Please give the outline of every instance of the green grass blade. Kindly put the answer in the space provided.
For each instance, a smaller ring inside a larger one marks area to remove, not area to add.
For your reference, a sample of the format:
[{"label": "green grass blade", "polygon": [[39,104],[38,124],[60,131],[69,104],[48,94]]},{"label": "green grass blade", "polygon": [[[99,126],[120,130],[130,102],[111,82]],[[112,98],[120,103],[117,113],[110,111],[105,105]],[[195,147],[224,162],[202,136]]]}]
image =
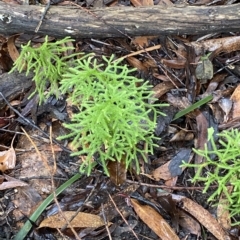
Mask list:
[{"label": "green grass blade", "polygon": [[174,117],[172,121],[173,121],[189,113],[203,105],[208,102],[212,100],[214,98],[212,97],[214,96],[210,95],[193,104],[187,108],[178,112]]},{"label": "green grass blade", "polygon": [[[35,222],[42,213],[46,208],[53,200],[54,199],[54,195],[52,192],[52,194],[48,196],[36,210],[31,216],[29,219],[34,222]],[[58,196],[64,190],[76,181],[83,175],[79,173],[77,173],[71,178],[63,184],[58,188],[57,188],[55,192],[56,196]],[[26,236],[30,230],[32,226],[31,222],[28,220],[17,234],[14,238],[14,240],[23,240]]]}]

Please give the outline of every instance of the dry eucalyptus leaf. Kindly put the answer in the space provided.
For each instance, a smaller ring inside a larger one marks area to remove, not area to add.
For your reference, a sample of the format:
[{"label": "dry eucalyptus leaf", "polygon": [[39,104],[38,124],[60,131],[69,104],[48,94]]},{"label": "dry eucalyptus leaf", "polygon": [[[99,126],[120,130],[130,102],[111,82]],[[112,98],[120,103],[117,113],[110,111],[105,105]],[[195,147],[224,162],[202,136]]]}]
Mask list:
[{"label": "dry eucalyptus leaf", "polygon": [[15,41],[20,35],[21,34],[17,34],[15,35],[14,35],[8,38],[7,42],[7,46],[9,54],[11,58],[14,62],[18,59],[19,55],[19,53],[15,45]]},{"label": "dry eucalyptus leaf", "polygon": [[[229,210],[229,206],[230,204],[227,198],[223,192],[222,192],[220,196],[219,202],[217,206],[217,216],[218,222],[225,228],[223,229],[230,230],[231,228],[231,216]],[[227,186],[227,190],[229,194],[232,192],[233,188],[233,186]]]},{"label": "dry eucalyptus leaf", "polygon": [[168,161],[168,162],[155,169],[152,173],[152,176],[155,181],[159,181],[160,179],[167,180],[171,179],[172,177],[170,170],[169,172],[169,167],[170,161]]},{"label": "dry eucalyptus leaf", "polygon": [[187,198],[183,198],[181,202],[182,202],[181,207],[184,210],[189,213],[196,219],[210,232],[219,240],[226,240],[230,239],[228,235],[225,233],[223,229],[214,217],[205,209],[201,206],[195,202]]},{"label": "dry eucalyptus leaf", "polygon": [[231,97],[232,102],[233,100],[232,116],[233,120],[234,118],[238,118],[240,115],[240,84],[239,84],[234,91]]},{"label": "dry eucalyptus leaf", "polygon": [[190,215],[184,211],[180,210],[182,211],[179,211],[179,223],[180,225],[184,230],[185,231],[198,236],[202,235],[201,234],[201,227],[197,220],[196,220]]},{"label": "dry eucalyptus leaf", "polygon": [[[163,82],[156,85],[153,89],[154,94],[154,98],[157,98],[155,99],[159,98],[170,90],[174,88],[174,86],[172,82],[168,81],[169,82]],[[152,103],[153,103],[153,101],[149,102]],[[156,101],[158,100],[153,100]]]},{"label": "dry eucalyptus leaf", "polygon": [[13,169],[15,167],[16,163],[16,157],[15,150],[11,147],[9,150],[5,151],[1,151],[0,154],[0,171],[5,172],[6,170]]},{"label": "dry eucalyptus leaf", "polygon": [[109,161],[107,165],[107,166],[109,173],[111,181],[116,185],[120,185],[124,183],[126,179],[126,171],[127,173],[126,167],[126,163],[123,158],[121,162],[115,161]]},{"label": "dry eucalyptus leaf", "polygon": [[[100,217],[96,215],[87,213],[79,212],[76,216],[71,222],[71,226],[73,227],[82,228],[90,227],[93,228],[97,228],[105,225],[104,222],[101,217]],[[66,212],[59,213],[55,215],[53,215],[43,220],[40,225],[39,228],[45,227],[54,228],[62,228],[66,223],[65,219],[63,218],[62,214],[69,220],[76,214],[75,211],[64,211]]]},{"label": "dry eucalyptus leaf", "polygon": [[20,180],[14,178],[7,175],[4,175],[6,180],[7,180],[6,182],[2,182],[0,185],[0,190],[4,190],[18,187],[23,187],[28,185],[28,184]]},{"label": "dry eucalyptus leaf", "polygon": [[128,60],[129,64],[135,68],[136,68],[140,71],[147,72],[148,69],[145,67],[141,61],[134,57],[127,57],[127,62]]},{"label": "dry eucalyptus leaf", "polygon": [[156,210],[147,205],[140,205],[138,201],[134,199],[131,199],[131,202],[135,211],[137,214],[145,224],[155,232],[161,239],[162,240],[179,240],[179,239],[175,232]]},{"label": "dry eucalyptus leaf", "polygon": [[158,181],[161,179],[166,180],[172,179],[174,177],[180,176],[182,173],[182,168],[180,167],[182,164],[182,162],[183,160],[188,161],[190,157],[191,151],[191,149],[181,148],[175,155],[171,160],[157,168],[152,172],[152,175],[155,180]]}]

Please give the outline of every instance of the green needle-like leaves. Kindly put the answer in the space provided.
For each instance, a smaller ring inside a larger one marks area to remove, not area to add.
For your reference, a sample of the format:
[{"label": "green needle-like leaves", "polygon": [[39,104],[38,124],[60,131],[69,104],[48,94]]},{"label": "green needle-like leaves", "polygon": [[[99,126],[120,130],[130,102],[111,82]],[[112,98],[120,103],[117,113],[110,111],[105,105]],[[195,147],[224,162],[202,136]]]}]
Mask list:
[{"label": "green needle-like leaves", "polygon": [[[166,106],[166,104],[148,104],[154,102],[152,88],[147,81],[131,76],[135,69],[130,69],[119,60],[114,61],[114,55],[109,58],[103,56],[98,62],[93,54],[86,55],[78,60],[79,54],[72,54],[64,57],[65,52],[74,48],[69,47],[67,43],[74,40],[67,38],[54,42],[48,42],[47,36],[44,43],[39,47],[31,47],[30,42],[25,46],[22,46],[22,50],[20,56],[16,62],[12,71],[16,69],[21,72],[26,69],[26,75],[33,71],[36,89],[33,94],[37,92],[40,98],[40,104],[44,101],[51,95],[67,94],[72,103],[78,108],[78,112],[74,114],[70,123],[65,123],[64,126],[69,129],[69,133],[59,139],[73,139],[73,144],[78,150],[72,155],[84,155],[85,159],[80,168],[81,172],[85,171],[90,174],[95,164],[95,156],[100,161],[105,173],[108,174],[107,167],[107,161],[125,161],[128,168],[134,162],[139,173],[139,156],[146,160],[147,153],[152,153],[154,144],[153,141],[157,115],[162,113],[156,109],[160,106]],[[145,142],[145,148],[141,143],[139,147],[141,141]],[[151,112],[152,119],[148,118]]]},{"label": "green needle-like leaves", "polygon": [[[67,70],[69,66],[67,61],[75,55],[71,55],[65,58],[62,54],[67,51],[73,49],[73,47],[63,45],[73,40],[68,37],[62,40],[54,42],[48,42],[48,36],[45,36],[45,42],[39,47],[34,48],[30,46],[31,42],[29,41],[27,45],[23,46],[19,57],[15,63],[13,68],[11,71],[17,70],[21,72],[26,69],[26,76],[32,71],[34,74],[33,80],[34,80],[36,87],[35,91],[30,95],[33,96],[36,92],[39,94],[40,102],[41,103],[51,95],[56,95],[54,96],[59,97],[60,93],[58,89],[58,83],[62,76]],[[48,93],[44,93],[48,85]]]},{"label": "green needle-like leaves", "polygon": [[[212,150],[208,149],[207,144],[204,150],[199,150],[193,149],[196,153],[205,158],[205,162],[198,164],[192,164],[184,163],[183,166],[192,167],[196,168],[197,172],[192,180],[192,182],[200,181],[204,182],[205,187],[203,191],[205,194],[211,185],[215,185],[219,185],[218,186],[208,199],[208,201],[212,201],[218,196],[222,193],[224,193],[229,202],[229,209],[232,216],[239,216],[240,212],[240,180],[239,176],[240,168],[240,132],[236,129],[226,130],[218,134],[219,140],[218,144],[215,143],[213,132],[214,133],[213,127],[208,130],[208,140],[210,141]],[[204,168],[208,168],[209,170],[203,176],[202,173]],[[232,192],[228,191],[227,186],[232,186],[233,188]],[[214,159],[213,156],[217,156]]]},{"label": "green needle-like leaves", "polygon": [[[154,137],[153,134],[156,124],[156,120],[157,114],[162,114],[156,110],[158,105],[148,104],[144,99],[152,100],[153,93],[150,85],[130,75],[133,70],[128,69],[126,65],[122,65],[121,60],[115,61],[113,56],[109,59],[102,57],[107,64],[99,64],[90,55],[90,57],[77,60],[77,67],[69,69],[69,72],[63,76],[61,83],[61,91],[69,93],[70,98],[74,105],[79,106],[79,112],[73,116],[72,122],[63,125],[70,130],[69,135],[61,137],[61,139],[73,137],[73,143],[76,148],[82,149],[73,155],[87,155],[84,163],[81,167],[81,171],[86,168],[88,175],[91,171],[91,164],[94,154],[98,153],[100,161],[106,174],[108,174],[107,167],[107,161],[120,161],[125,159],[127,168],[133,163],[135,163],[139,172],[139,162],[138,160],[141,155],[146,160],[145,153],[152,153],[154,144],[153,141]],[[143,149],[138,144],[141,141],[145,141],[149,149]],[[153,120],[148,117],[150,110],[153,114]]]}]

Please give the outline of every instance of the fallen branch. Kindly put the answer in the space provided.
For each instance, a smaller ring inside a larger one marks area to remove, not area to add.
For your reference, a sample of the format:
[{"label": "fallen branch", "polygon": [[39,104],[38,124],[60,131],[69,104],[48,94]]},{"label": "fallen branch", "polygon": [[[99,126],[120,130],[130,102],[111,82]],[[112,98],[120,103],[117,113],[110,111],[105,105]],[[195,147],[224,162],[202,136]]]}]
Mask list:
[{"label": "fallen branch", "polygon": [[[89,14],[86,10],[75,7],[69,7],[51,6],[46,15],[39,30],[38,34],[48,35],[61,38],[67,36],[71,36],[75,38],[88,38],[92,37],[97,38],[116,37],[127,35],[132,37],[134,36],[182,34],[202,34],[218,32],[222,32],[239,31],[240,21],[240,4],[207,7],[205,6],[192,6],[166,7],[160,6],[132,8],[134,7],[109,7],[98,9],[90,9],[93,14]],[[39,22],[45,7],[32,5],[28,6],[18,5],[9,5],[0,1],[0,34],[9,35],[21,32],[29,34],[33,34]],[[98,16],[98,18],[94,17],[93,15]]]}]

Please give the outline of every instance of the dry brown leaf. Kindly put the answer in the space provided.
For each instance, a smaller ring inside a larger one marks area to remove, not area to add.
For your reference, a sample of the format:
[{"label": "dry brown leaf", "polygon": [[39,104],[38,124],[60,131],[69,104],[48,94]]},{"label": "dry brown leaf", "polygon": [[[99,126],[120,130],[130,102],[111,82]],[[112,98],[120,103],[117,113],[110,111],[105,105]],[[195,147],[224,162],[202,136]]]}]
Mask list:
[{"label": "dry brown leaf", "polygon": [[234,91],[231,97],[232,102],[233,100],[232,116],[233,120],[235,118],[240,117],[240,84],[239,84]]},{"label": "dry brown leaf", "polygon": [[173,179],[171,178],[179,176],[182,174],[183,168],[181,167],[183,159],[184,160],[188,162],[191,157],[191,149],[185,148],[180,148],[179,150],[171,160],[159,167],[153,171],[152,176],[157,180],[163,179],[166,180]]},{"label": "dry brown leaf", "polygon": [[15,40],[21,35],[19,34],[15,34],[17,35],[10,36],[7,41],[7,44],[8,52],[11,58],[14,62],[18,59],[19,55],[19,53],[15,45]]},{"label": "dry brown leaf", "polygon": [[152,177],[156,180],[154,181],[159,181],[160,179],[167,180],[171,179],[172,177],[171,172],[170,174],[169,167],[170,161],[168,161],[168,162],[162,165],[156,169],[152,172]]},{"label": "dry brown leaf", "polygon": [[[178,176],[177,176],[175,177],[174,177],[165,181],[165,186],[171,187],[176,186],[177,180],[178,180]],[[170,192],[173,190],[169,189],[166,189],[166,192]]]},{"label": "dry brown leaf", "polygon": [[[198,113],[196,117],[197,126],[198,134],[196,144],[196,148],[199,149],[203,150],[207,141],[208,133],[207,135],[207,130],[209,126],[209,125],[208,121],[204,115],[200,110],[196,110]],[[197,154],[195,157],[195,163],[198,164],[199,164],[203,162],[204,157]]]},{"label": "dry brown leaf", "polygon": [[175,69],[181,69],[185,68],[186,63],[186,59],[162,59],[162,61],[161,62],[167,66],[167,67]]},{"label": "dry brown leaf", "polygon": [[219,105],[219,106],[222,110],[224,113],[224,122],[227,122],[229,118],[229,114],[232,109],[233,105],[233,102],[228,98],[224,98],[224,97],[222,98],[218,101]]},{"label": "dry brown leaf", "polygon": [[9,150],[3,151],[0,152],[0,171],[5,172],[6,170],[13,169],[15,167],[16,163],[16,157],[15,150],[11,147]]},{"label": "dry brown leaf", "polygon": [[131,202],[135,211],[137,214],[145,224],[155,232],[161,239],[162,240],[179,240],[179,239],[175,232],[156,210],[147,205],[140,205],[138,201],[134,199],[131,199]]},{"label": "dry brown leaf", "polygon": [[168,77],[163,74],[153,73],[153,76],[158,79],[162,81],[167,82],[169,81],[169,77]]},{"label": "dry brown leaf", "polygon": [[[123,59],[134,56],[139,55],[139,54],[148,52],[158,49],[162,48],[161,47],[160,43],[159,45],[157,45],[143,49],[136,51],[121,57],[121,59]],[[154,63],[154,66],[156,66],[156,63]],[[115,61],[118,60],[117,58]],[[148,62],[150,60],[149,58]],[[152,63],[151,66],[153,65]]]},{"label": "dry brown leaf", "polygon": [[[218,221],[224,229],[229,230],[231,229],[231,219],[230,214],[228,209],[229,205],[229,202],[224,193],[222,192],[220,196],[219,202],[217,206],[217,217]],[[233,188],[233,186],[227,186],[227,187],[229,194],[232,192]]]},{"label": "dry brown leaf", "polygon": [[[73,227],[82,228],[90,227],[93,228],[97,228],[105,225],[104,222],[101,217],[100,217],[96,215],[87,213],[79,212],[76,216],[71,222],[71,226]],[[45,227],[54,228],[62,228],[66,223],[66,222],[61,213],[57,213],[59,214],[53,215],[43,220],[40,225],[39,228]],[[62,212],[67,219],[69,220],[76,214],[75,211],[64,211],[66,212]]]},{"label": "dry brown leaf", "polygon": [[129,64],[135,68],[136,68],[140,71],[147,72],[147,68],[143,65],[143,63],[136,58],[134,57],[127,57],[127,62],[128,60]]},{"label": "dry brown leaf", "polygon": [[[158,66],[156,61],[153,59],[150,58],[146,59],[143,63],[143,65],[149,69],[150,68],[156,68],[156,70]],[[161,46],[159,45],[155,45],[157,46],[152,46],[154,47]],[[146,48],[149,49],[153,47],[148,47],[150,48]]]},{"label": "dry brown leaf", "polygon": [[189,213],[195,218],[210,232],[219,240],[225,240],[229,239],[228,235],[225,233],[223,229],[217,221],[208,211],[198,204],[187,198],[183,198],[182,201],[181,208]]},{"label": "dry brown leaf", "polygon": [[190,215],[184,211],[180,210],[182,211],[179,210],[179,225],[186,231],[190,233],[195,235],[200,236],[201,232],[201,227],[199,223]]},{"label": "dry brown leaf", "polygon": [[2,182],[0,185],[0,190],[10,189],[13,188],[27,186],[28,184],[24,182],[14,178],[7,175],[4,175],[4,176],[7,181],[8,182]]},{"label": "dry brown leaf", "polygon": [[168,81],[170,82],[163,82],[158,84],[153,88],[154,94],[154,98],[159,98],[170,90],[174,88],[175,88],[172,82]]},{"label": "dry brown leaf", "polygon": [[223,73],[225,74],[216,74],[213,78],[208,85],[206,90],[202,96],[203,98],[208,96],[214,92],[217,88],[219,85],[219,83],[223,81],[227,75],[228,74]]},{"label": "dry brown leaf", "polygon": [[176,141],[189,141],[194,139],[194,134],[192,132],[186,131],[183,129],[182,129],[175,134],[174,135],[169,141],[171,142]]},{"label": "dry brown leaf", "polygon": [[124,183],[126,179],[126,171],[127,173],[126,167],[126,163],[123,158],[123,160],[121,162],[115,161],[109,161],[107,165],[107,168],[109,172],[111,181],[116,185],[120,185]]},{"label": "dry brown leaf", "polygon": [[132,43],[135,45],[145,47],[149,46],[149,38],[146,36],[138,36],[136,38],[135,36],[132,40]]},{"label": "dry brown leaf", "polygon": [[184,109],[192,105],[192,103],[187,99],[189,98],[184,97],[180,97],[172,95],[173,94],[168,93],[167,96],[167,102],[174,106],[175,107],[181,110],[182,109]]}]

